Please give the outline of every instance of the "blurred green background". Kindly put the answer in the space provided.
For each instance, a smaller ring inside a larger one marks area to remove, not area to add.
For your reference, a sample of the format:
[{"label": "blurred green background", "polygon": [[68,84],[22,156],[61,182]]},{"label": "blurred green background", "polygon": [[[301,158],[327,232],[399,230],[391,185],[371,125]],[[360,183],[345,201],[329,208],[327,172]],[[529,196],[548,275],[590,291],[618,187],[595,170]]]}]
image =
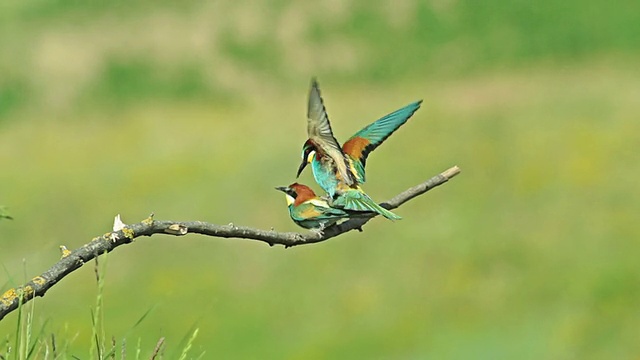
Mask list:
[{"label": "blurred green background", "polygon": [[[293,182],[306,132],[305,110],[309,79],[317,75],[337,139],[343,140],[371,121],[414,100],[425,99],[421,110],[369,158],[366,191],[380,202],[456,164],[463,170],[459,178],[397,209],[402,221],[373,220],[363,229],[320,244],[285,249],[251,241],[194,236],[142,238],[109,254],[104,295],[105,334],[133,348],[138,341],[147,357],[160,336],[166,336],[166,358],[174,358],[182,339],[195,327],[201,328],[192,353],[207,358],[378,359],[538,359],[637,358],[640,354],[639,214],[640,2],[625,0],[612,5],[596,1],[473,1],[469,0],[325,1],[100,2],[7,0],[0,7],[0,204],[8,207],[14,220],[0,220],[0,285],[3,291],[44,271],[60,258],[59,245],[75,248],[108,231],[118,212],[126,223],[138,222],[154,211],[157,219],[196,220],[290,231],[300,230],[289,220],[283,195],[272,188]],[[98,293],[91,263],[68,276],[35,303],[35,329],[45,324],[45,335],[53,333],[66,354],[86,358],[91,345],[91,311]],[[0,335],[13,341],[17,317],[14,312],[0,323]],[[308,170],[300,180],[316,187]],[[137,327],[135,321],[151,310]]]}]

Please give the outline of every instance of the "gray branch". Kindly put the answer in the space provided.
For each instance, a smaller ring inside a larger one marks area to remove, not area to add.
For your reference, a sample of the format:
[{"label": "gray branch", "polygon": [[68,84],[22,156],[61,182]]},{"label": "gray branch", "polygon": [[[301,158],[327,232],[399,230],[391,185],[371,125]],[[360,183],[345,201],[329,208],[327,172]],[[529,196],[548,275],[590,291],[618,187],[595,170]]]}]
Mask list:
[{"label": "gray branch", "polygon": [[[32,279],[25,284],[8,290],[0,297],[0,321],[8,314],[18,308],[20,302],[25,303],[37,296],[44,296],[46,291],[66,276],[86,263],[102,254],[112,251],[119,246],[132,243],[135,238],[142,236],[151,236],[155,234],[166,234],[178,236],[193,233],[217,237],[248,239],[264,242],[272,246],[277,244],[290,247],[321,242],[353,230],[362,231],[362,227],[372,218],[362,218],[352,219],[325,229],[323,234],[308,232],[303,234],[294,232],[278,232],[271,230],[264,230],[230,224],[226,225],[217,225],[199,221],[183,222],[155,220],[151,216],[141,222],[125,226],[120,230],[108,233],[93,239],[88,243],[72,251],[68,251],[63,246],[63,257],[48,270]],[[390,210],[397,208],[406,202],[446,182],[460,172],[459,167],[455,166],[430,179],[399,194],[381,205]]]}]

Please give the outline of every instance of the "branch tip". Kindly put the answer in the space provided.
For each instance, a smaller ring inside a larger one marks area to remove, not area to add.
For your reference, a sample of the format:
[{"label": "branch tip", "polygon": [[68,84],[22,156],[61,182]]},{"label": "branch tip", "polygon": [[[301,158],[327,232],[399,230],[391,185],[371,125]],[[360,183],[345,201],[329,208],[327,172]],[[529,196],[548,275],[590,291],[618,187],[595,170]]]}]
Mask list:
[{"label": "branch tip", "polygon": [[454,166],[450,168],[441,173],[441,175],[448,179],[450,179],[457,175],[461,172],[460,168],[458,166]]}]

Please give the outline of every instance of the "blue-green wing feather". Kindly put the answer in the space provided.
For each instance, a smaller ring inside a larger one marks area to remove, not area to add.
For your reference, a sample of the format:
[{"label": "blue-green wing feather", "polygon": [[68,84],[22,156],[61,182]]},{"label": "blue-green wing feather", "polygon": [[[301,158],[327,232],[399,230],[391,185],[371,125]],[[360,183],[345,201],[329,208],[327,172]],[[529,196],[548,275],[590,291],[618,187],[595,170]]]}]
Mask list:
[{"label": "blue-green wing feather", "polygon": [[421,107],[422,100],[410,104],[387,115],[379,119],[362,129],[352,136],[352,138],[358,137],[363,138],[369,141],[370,147],[374,147],[370,151],[379,145],[402,125],[407,122],[410,117]]},{"label": "blue-green wing feather", "polygon": [[345,192],[339,196],[333,201],[332,206],[342,208],[346,210],[366,212],[375,212],[391,220],[398,220],[402,218],[388,210],[383,208],[374,201],[365,193],[356,189],[352,189]]},{"label": "blue-green wing feather", "polygon": [[365,170],[366,160],[370,152],[374,150],[402,125],[406,123],[411,116],[421,107],[422,100],[410,104],[387,115],[377,120],[359,131],[343,144],[343,150],[352,160],[361,183],[365,182]]}]

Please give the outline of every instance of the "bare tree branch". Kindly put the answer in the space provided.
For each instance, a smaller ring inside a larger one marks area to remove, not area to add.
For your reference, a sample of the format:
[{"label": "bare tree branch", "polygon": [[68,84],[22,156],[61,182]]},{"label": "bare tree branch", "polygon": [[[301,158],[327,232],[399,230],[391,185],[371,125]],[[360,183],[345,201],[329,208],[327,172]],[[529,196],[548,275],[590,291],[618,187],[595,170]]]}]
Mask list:
[{"label": "bare tree branch", "polygon": [[[92,239],[90,242],[72,251],[62,247],[62,258],[48,270],[32,279],[25,284],[8,290],[0,298],[0,321],[8,314],[18,308],[20,300],[25,303],[37,296],[44,296],[46,291],[67,275],[82,266],[87,262],[102,254],[112,251],[119,246],[132,243],[135,238],[142,236],[150,236],[156,234],[166,234],[180,236],[189,233],[194,233],[216,237],[250,239],[264,242],[272,246],[277,244],[290,247],[321,242],[352,230],[360,230],[372,218],[364,218],[352,219],[325,229],[323,234],[309,232],[304,234],[293,232],[278,232],[271,230],[264,230],[230,224],[226,225],[217,225],[199,221],[183,222],[155,220],[151,216],[141,222],[125,226],[120,229]],[[446,182],[460,172],[459,167],[455,166],[430,179],[399,194],[381,205],[389,210],[397,208],[406,202]]]}]

